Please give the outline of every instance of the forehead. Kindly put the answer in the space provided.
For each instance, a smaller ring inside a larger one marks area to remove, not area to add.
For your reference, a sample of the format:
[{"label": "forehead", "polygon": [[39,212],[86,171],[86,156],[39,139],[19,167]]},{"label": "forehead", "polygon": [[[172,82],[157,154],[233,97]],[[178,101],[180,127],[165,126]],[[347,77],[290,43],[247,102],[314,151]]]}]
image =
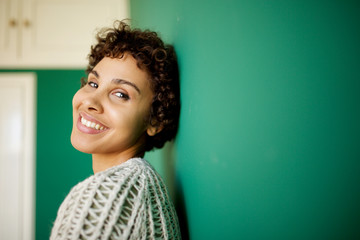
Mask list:
[{"label": "forehead", "polygon": [[93,71],[96,71],[101,79],[105,81],[110,81],[114,79],[123,79],[131,82],[137,85],[142,88],[151,87],[149,74],[144,70],[138,67],[136,59],[129,54],[124,54],[123,58],[115,58],[105,57],[94,67]]},{"label": "forehead", "polygon": [[121,58],[116,58],[104,57],[94,68],[94,70],[103,70],[103,74],[107,74],[108,75],[113,74],[130,75],[128,76],[136,75],[144,77],[148,77],[148,76],[147,72],[137,66],[137,62],[135,58],[128,54],[123,54],[125,55]]}]

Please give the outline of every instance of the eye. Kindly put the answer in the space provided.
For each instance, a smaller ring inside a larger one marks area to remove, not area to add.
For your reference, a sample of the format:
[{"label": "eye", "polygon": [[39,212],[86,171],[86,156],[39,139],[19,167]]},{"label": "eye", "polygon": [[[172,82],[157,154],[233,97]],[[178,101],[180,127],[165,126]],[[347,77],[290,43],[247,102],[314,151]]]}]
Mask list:
[{"label": "eye", "polygon": [[94,82],[90,81],[89,80],[88,85],[93,88],[98,88],[98,84]]},{"label": "eye", "polygon": [[124,93],[120,92],[115,92],[114,95],[119,98],[121,98],[125,100],[129,100],[130,99],[128,95]]}]

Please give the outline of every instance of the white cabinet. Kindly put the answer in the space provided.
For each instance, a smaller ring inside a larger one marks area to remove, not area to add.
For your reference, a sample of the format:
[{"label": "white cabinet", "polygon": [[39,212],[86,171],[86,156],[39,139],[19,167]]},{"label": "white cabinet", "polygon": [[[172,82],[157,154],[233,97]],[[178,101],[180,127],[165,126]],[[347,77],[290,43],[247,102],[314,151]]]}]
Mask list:
[{"label": "white cabinet", "polygon": [[129,18],[129,8],[128,0],[20,0],[0,0],[0,68],[77,68],[86,66],[86,58],[89,52],[91,44],[94,43],[96,31],[103,27],[111,27],[114,21]]}]

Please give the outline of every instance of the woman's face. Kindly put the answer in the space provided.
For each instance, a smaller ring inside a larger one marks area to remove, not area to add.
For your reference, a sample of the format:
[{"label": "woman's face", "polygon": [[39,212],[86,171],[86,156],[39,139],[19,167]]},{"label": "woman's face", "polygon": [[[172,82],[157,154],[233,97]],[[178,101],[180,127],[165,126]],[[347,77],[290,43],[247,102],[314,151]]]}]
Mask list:
[{"label": "woman's face", "polygon": [[141,145],[144,144],[146,131],[150,135],[154,135],[154,128],[148,125],[148,118],[153,95],[148,78],[148,74],[144,71],[138,68],[136,61],[131,55],[125,54],[122,59],[105,57],[94,67],[93,71],[89,74],[87,84],[83,87],[74,95],[73,102],[73,128],[71,136],[71,141],[73,146],[80,151],[87,153],[115,156],[124,153],[128,153],[130,157],[135,154]]}]

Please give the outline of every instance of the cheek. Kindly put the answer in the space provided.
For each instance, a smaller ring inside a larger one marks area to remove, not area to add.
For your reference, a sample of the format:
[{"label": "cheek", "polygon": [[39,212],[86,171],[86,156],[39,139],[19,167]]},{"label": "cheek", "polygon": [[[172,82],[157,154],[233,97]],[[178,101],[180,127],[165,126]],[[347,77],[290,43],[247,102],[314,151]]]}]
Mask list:
[{"label": "cheek", "polygon": [[146,131],[149,126],[150,122],[149,123],[150,111],[150,106],[144,106],[142,110],[138,112],[137,113],[137,122],[138,130],[142,133],[146,132]]},{"label": "cheek", "polygon": [[72,105],[73,109],[77,109],[75,108],[80,104],[81,100],[81,95],[80,90],[78,90],[73,97],[72,101]]},{"label": "cheek", "polygon": [[137,137],[141,135],[146,131],[147,125],[145,122],[145,115],[140,111],[125,111],[123,112],[118,112],[114,113],[112,118],[118,127],[119,131],[120,130],[120,128],[123,133],[128,133],[125,135],[131,135],[135,137]]}]

